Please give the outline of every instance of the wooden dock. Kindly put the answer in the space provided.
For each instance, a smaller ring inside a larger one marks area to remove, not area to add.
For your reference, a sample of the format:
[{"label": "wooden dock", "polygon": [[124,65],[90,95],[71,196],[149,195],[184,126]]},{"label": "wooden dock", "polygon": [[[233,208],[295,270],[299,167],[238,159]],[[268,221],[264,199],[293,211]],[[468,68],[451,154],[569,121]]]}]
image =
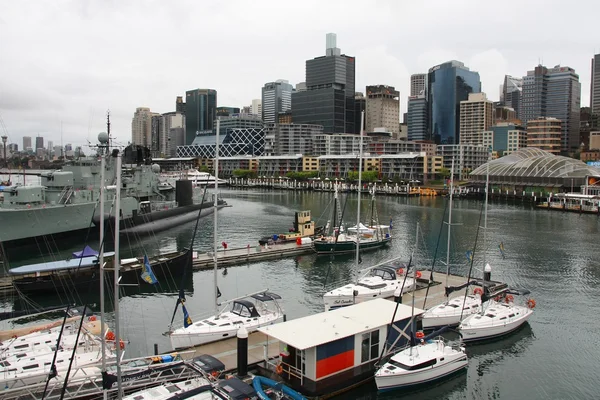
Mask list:
[{"label": "wooden dock", "polygon": [[[217,263],[219,267],[223,267],[267,260],[271,260],[300,255],[314,253],[314,249],[312,243],[300,245],[293,242],[272,245],[268,246],[259,246],[230,249],[225,250],[220,248],[217,252]],[[213,252],[207,252],[203,253],[199,253],[193,261],[193,270],[211,269],[214,265]]]}]

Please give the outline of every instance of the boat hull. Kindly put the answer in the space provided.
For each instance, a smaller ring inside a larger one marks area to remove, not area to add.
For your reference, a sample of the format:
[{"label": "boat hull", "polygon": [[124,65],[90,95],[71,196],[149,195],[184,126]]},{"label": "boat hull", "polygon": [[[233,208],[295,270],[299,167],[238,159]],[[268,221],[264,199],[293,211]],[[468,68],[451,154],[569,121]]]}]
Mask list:
[{"label": "boat hull", "polygon": [[[314,240],[314,247],[317,254],[348,254],[356,252],[356,241],[333,242]],[[371,250],[374,250],[386,246],[391,240],[391,238],[386,238],[379,241],[366,242],[360,242],[360,252]]]},{"label": "boat hull", "polygon": [[375,378],[376,384],[379,391],[388,391],[412,387],[428,383],[445,378],[462,370],[467,367],[468,362],[466,356],[447,363],[446,363],[435,368],[426,369],[414,371],[414,373],[381,376],[376,374]]},{"label": "boat hull", "polygon": [[495,339],[510,334],[525,324],[533,312],[529,308],[527,312],[519,318],[506,323],[489,326],[473,327],[471,326],[467,327],[461,325],[460,330],[463,342],[471,342]]}]

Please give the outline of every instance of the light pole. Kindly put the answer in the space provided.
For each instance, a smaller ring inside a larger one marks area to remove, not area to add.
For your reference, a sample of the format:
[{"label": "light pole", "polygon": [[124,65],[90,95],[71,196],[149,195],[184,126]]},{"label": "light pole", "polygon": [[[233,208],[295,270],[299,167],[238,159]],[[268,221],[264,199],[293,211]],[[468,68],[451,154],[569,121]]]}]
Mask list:
[{"label": "light pole", "polygon": [[3,152],[4,158],[4,164],[5,168],[8,168],[7,159],[6,144],[8,137],[5,135],[1,137],[3,144],[3,148],[4,154]]}]

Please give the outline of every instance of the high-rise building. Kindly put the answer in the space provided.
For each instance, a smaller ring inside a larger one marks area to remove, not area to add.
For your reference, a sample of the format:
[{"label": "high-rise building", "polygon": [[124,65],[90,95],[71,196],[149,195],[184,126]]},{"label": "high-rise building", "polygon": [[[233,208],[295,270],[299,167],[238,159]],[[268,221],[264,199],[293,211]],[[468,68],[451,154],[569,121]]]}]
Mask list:
[{"label": "high-rise building", "polygon": [[408,132],[407,133],[407,138],[409,141],[422,140],[428,139],[427,131],[428,127],[428,110],[427,99],[424,93],[419,95],[411,96],[408,99],[407,117],[406,118]]},{"label": "high-rise building", "polygon": [[234,129],[260,129],[264,128],[264,124],[260,116],[251,114],[241,114],[233,114],[226,116],[219,117],[220,123],[220,136],[223,137],[228,134]]},{"label": "high-rise building", "polygon": [[48,151],[51,152],[53,149],[53,141],[48,141],[47,146]]},{"label": "high-rise building", "polygon": [[557,155],[561,153],[561,137],[562,133],[561,122],[559,119],[548,117],[540,117],[540,118],[529,120],[527,123],[527,147],[533,147],[541,149]]},{"label": "high-rise building", "polygon": [[286,112],[291,109],[291,98],[294,87],[286,80],[281,80],[281,79],[274,82],[270,82],[265,84],[262,89],[262,119],[264,123],[277,123],[279,113]]},{"label": "high-rise building", "polygon": [[460,61],[450,61],[431,68],[428,73],[426,94],[428,99],[428,138],[438,144],[460,144],[460,123],[459,119],[460,101],[468,100],[468,94],[481,92],[481,85],[479,73],[470,70]]},{"label": "high-rise building", "polygon": [[520,111],[522,95],[522,91],[523,79],[515,77],[509,75],[505,75],[504,84],[502,85],[501,100],[504,106],[512,108],[516,114],[516,118],[520,118]]},{"label": "high-rise building", "polygon": [[549,69],[539,64],[524,77],[520,119],[529,126],[528,121],[544,117],[552,117],[562,121],[561,152],[565,154],[575,152],[579,147],[580,111],[581,86],[579,82],[579,77],[572,68],[559,66]]},{"label": "high-rise building", "polygon": [[182,96],[177,96],[176,100],[176,104],[175,111],[184,115],[185,115],[185,110],[186,104],[183,100]]},{"label": "high-rise building", "polygon": [[460,101],[460,143],[480,145],[483,144],[483,132],[488,130],[493,125],[493,102],[487,99],[485,93],[469,93],[468,100]]},{"label": "high-rise building", "polygon": [[268,124],[266,130],[267,137],[273,136],[273,148],[272,154],[277,156],[280,155],[293,155],[298,154],[309,155],[313,155],[314,151],[313,146],[313,141],[316,135],[320,135],[323,131],[323,127],[319,125],[295,124]]},{"label": "high-rise building", "polygon": [[399,133],[399,114],[400,108],[399,93],[393,86],[379,85],[366,87],[366,114],[365,118],[366,122],[366,132],[372,132],[377,128],[385,128],[385,132]]},{"label": "high-rise building", "polygon": [[191,144],[199,133],[205,133],[214,129],[214,121],[216,117],[217,99],[217,94],[216,90],[210,89],[195,89],[186,92],[186,104],[185,108],[186,114],[186,144]]},{"label": "high-rise building", "polygon": [[421,94],[425,94],[425,90],[427,86],[426,84],[427,80],[427,74],[423,73],[418,73],[420,74],[415,74],[411,75],[410,80],[410,96],[417,96]]},{"label": "high-rise building", "polygon": [[253,99],[251,105],[251,113],[255,115],[258,115],[262,117],[262,106],[261,99]]},{"label": "high-rise building", "polygon": [[44,149],[44,138],[40,136],[37,136],[35,142],[35,146],[36,146],[35,150],[37,151],[37,149]]},{"label": "high-rise building", "polygon": [[145,107],[138,107],[135,112],[132,121],[132,144],[144,146],[152,150],[152,117],[160,114],[151,112],[149,108]]},{"label": "high-rise building", "polygon": [[592,59],[591,66],[591,74],[590,97],[590,108],[592,109],[592,113],[595,114],[600,115],[600,54],[596,54]]},{"label": "high-rise building", "polygon": [[366,112],[366,98],[365,98],[363,93],[361,92],[356,92],[355,95],[355,110],[354,114],[355,124],[355,129],[359,131],[360,133],[361,127],[361,120],[362,112]]},{"label": "high-rise building", "polygon": [[32,150],[32,138],[29,136],[24,136],[23,139],[23,151],[27,151]]},{"label": "high-rise building", "polygon": [[232,107],[220,106],[222,107],[217,107],[216,112],[216,116],[219,117],[224,117],[229,116],[235,114],[239,114],[240,112],[240,108],[236,107]]},{"label": "high-rise building", "polygon": [[483,133],[483,145],[487,148],[491,149],[492,153],[492,158],[497,158],[512,153],[521,149],[527,147],[527,132],[523,126],[509,122],[499,122],[491,127]]},{"label": "high-rise building", "polygon": [[336,35],[331,33],[326,36],[326,55],[306,61],[306,91],[297,91],[292,94],[292,115],[294,123],[323,125],[325,133],[357,133],[361,130],[355,126],[355,107],[354,103],[355,91],[355,58],[341,54],[341,50],[336,47]]}]

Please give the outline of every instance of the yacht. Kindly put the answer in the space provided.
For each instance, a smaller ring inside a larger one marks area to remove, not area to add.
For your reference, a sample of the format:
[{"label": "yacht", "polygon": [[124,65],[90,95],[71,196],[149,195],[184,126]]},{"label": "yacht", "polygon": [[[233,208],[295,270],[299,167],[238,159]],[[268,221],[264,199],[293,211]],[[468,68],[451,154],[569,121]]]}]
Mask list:
[{"label": "yacht", "polygon": [[504,297],[498,297],[491,299],[484,303],[481,313],[473,314],[464,319],[459,326],[459,330],[462,335],[462,340],[465,342],[490,339],[505,335],[514,331],[524,324],[532,314],[535,303],[534,299],[529,299],[526,306],[514,304],[514,298],[510,293]]},{"label": "yacht", "polygon": [[404,276],[408,268],[406,263],[396,263],[391,265],[381,265],[369,268],[363,276],[358,279],[356,283],[352,283],[332,290],[324,294],[325,311],[329,311],[338,308],[378,298],[389,298],[394,297],[395,293],[405,293],[411,290],[414,284],[414,278]]},{"label": "yacht", "polygon": [[422,315],[422,326],[424,330],[432,329],[443,326],[455,326],[459,324],[461,320],[472,314],[480,312],[482,303],[481,297],[483,293],[482,289],[478,287],[474,289],[473,293],[466,296],[460,296],[450,299],[443,303],[429,309]]},{"label": "yacht", "polygon": [[407,348],[393,355],[375,374],[375,381],[379,391],[386,391],[405,388],[434,381],[452,374],[466,367],[468,363],[464,347],[452,347],[447,345],[441,337],[434,340],[421,339],[421,344]]},{"label": "yacht", "polygon": [[184,326],[169,333],[173,349],[181,349],[230,338],[235,337],[239,328],[244,327],[249,334],[261,327],[284,321],[284,312],[278,301],[282,298],[274,293],[265,291],[229,301],[232,307],[222,309],[221,312],[207,318],[201,319],[194,323],[189,322],[190,318],[186,318],[190,324],[184,322]]},{"label": "yacht", "polygon": [[[213,187],[217,179],[212,175],[206,172],[202,172],[195,169],[190,169],[186,170],[180,171],[175,171],[165,172],[161,173],[161,177],[163,181],[169,184],[174,187],[177,180],[191,180],[194,187],[205,187],[203,186]],[[228,182],[222,179],[218,179],[218,185],[226,185]]]}]

